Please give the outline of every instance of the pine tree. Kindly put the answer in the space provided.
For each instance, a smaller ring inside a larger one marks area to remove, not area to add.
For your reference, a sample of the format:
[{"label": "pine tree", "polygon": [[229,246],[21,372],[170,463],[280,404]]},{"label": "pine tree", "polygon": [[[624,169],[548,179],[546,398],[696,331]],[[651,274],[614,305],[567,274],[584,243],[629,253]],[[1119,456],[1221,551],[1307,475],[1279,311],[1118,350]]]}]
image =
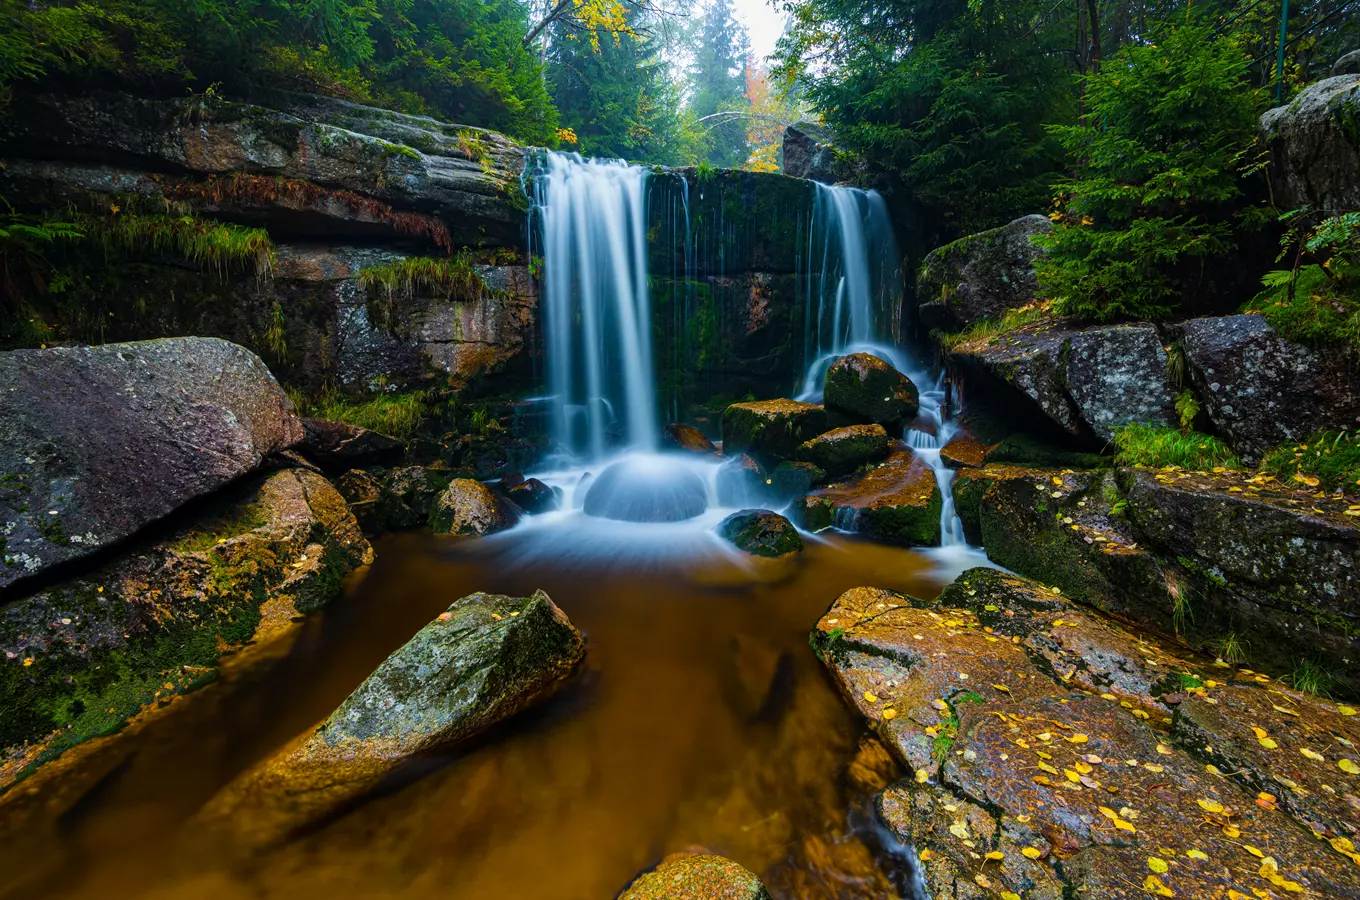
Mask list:
[{"label": "pine tree", "polygon": [[[748,105],[745,95],[744,71],[749,51],[749,41],[745,27],[734,17],[731,0],[711,0],[703,10],[698,30],[695,36],[693,61],[689,73],[689,109],[699,119],[726,111],[744,111]],[[746,142],[746,123],[738,117],[732,121],[720,122],[708,128],[713,145],[706,159],[715,165],[736,167],[745,161],[749,152]]]}]

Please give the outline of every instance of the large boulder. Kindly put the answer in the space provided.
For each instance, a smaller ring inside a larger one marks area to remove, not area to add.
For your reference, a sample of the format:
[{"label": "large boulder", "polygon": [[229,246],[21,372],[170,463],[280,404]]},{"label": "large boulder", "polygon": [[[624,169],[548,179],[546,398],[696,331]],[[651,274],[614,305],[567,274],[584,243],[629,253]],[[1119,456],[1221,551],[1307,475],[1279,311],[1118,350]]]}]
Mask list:
[{"label": "large boulder", "polygon": [[621,896],[618,900],[770,900],[770,896],[756,875],[732,860],[715,855],[679,853],[667,857],[657,868],[638,877]]},{"label": "large boulder", "polygon": [[917,314],[926,329],[958,330],[988,319],[998,319],[1006,312],[1026,305],[1041,296],[1033,265],[1043,251],[1033,243],[1033,238],[1050,232],[1051,224],[1047,217],[1035,214],[1021,218],[1001,227],[966,237],[933,251],[926,258],[916,279]]},{"label": "large boulder", "polygon": [[28,768],[88,739],[115,732],[144,706],[193,690],[215,678],[219,654],[286,632],[294,618],[320,610],[339,594],[344,575],[372,558],[372,551],[342,499],[323,476],[302,468],[254,476],[214,497],[168,533],[130,543],[121,555],[74,579],[0,605],[0,792]]},{"label": "large boulder", "polygon": [[785,127],[782,150],[782,172],[787,176],[833,184],[839,180],[843,167],[836,159],[835,137],[828,128],[811,122],[799,122]]},{"label": "large boulder", "polygon": [[690,519],[702,514],[708,507],[708,491],[703,479],[690,469],[663,458],[632,457],[609,466],[592,482],[585,496],[584,510],[587,515],[629,522],[672,522]]},{"label": "large boulder", "polygon": [[1360,75],[1360,50],[1355,50],[1345,54],[1338,59],[1329,73],[1333,77],[1349,75]]},{"label": "large boulder", "polygon": [[[912,776],[886,789],[877,802],[881,820],[893,837],[917,850],[919,876],[932,897],[1066,897],[1082,891],[1100,897],[1222,896],[1260,881],[1288,893],[1360,896],[1360,871],[1349,859],[1353,827],[1334,794],[1354,793],[1356,776],[1344,776],[1352,750],[1329,751],[1319,766],[1315,746],[1354,746],[1360,730],[1342,709],[1252,674],[1208,669],[1188,650],[1084,610],[1038,583],[987,568],[966,572],[933,603],[865,586],[844,593],[819,621],[811,638],[846,702],[866,719]],[[1236,714],[1217,718],[1197,711],[1191,728],[1177,706],[1202,702],[1211,707],[1229,700]],[[1222,861],[1244,858],[1244,844],[1262,854],[1241,870]]]},{"label": "large boulder", "polygon": [[781,461],[793,459],[800,444],[827,431],[827,414],[823,406],[785,399],[738,403],[725,408],[722,419],[723,449],[725,455],[748,453],[767,466],[776,465]]},{"label": "large boulder", "polygon": [[861,533],[883,542],[905,546],[934,546],[940,543],[943,498],[934,471],[908,449],[893,453],[882,465],[871,469],[857,479],[824,488],[796,502],[790,510],[790,517],[808,531],[831,525]]},{"label": "large boulder", "polygon": [[840,358],[829,367],[824,384],[824,404],[828,410],[846,417],[855,422],[897,427],[915,417],[919,406],[918,390],[911,381],[882,359],[867,353],[856,353]]},{"label": "large boulder", "polygon": [[1347,73],[1328,78],[1306,87],[1287,105],[1270,110],[1262,116],[1260,128],[1271,152],[1271,184],[1275,202],[1283,209],[1307,207],[1339,213],[1360,208],[1360,124],[1360,75]]},{"label": "large boulder", "polygon": [[718,535],[739,549],[755,556],[779,557],[799,552],[803,549],[803,542],[796,529],[788,519],[769,510],[747,509],[728,516],[717,527]]},{"label": "large boulder", "polygon": [[474,479],[461,478],[453,480],[435,502],[428,521],[435,534],[461,536],[483,536],[512,527],[519,521],[519,509],[508,501],[500,497],[488,486]]},{"label": "large boulder", "polygon": [[1347,430],[1360,425],[1360,381],[1349,353],[1341,349],[1318,349],[1286,341],[1260,315],[1243,315],[1194,319],[1180,326],[1180,342],[1194,390],[1211,422],[1240,456],[1253,462],[1281,443],[1302,441],[1321,429]]},{"label": "large boulder", "polygon": [[215,797],[199,815],[199,822],[226,830],[247,846],[264,846],[363,797],[381,785],[413,774],[420,761],[444,755],[504,720],[550,697],[577,669],[585,654],[584,637],[543,591],[526,598],[478,593],[459,599],[388,658],[311,734],[244,774]]},{"label": "large boulder", "polygon": [[1119,427],[1135,422],[1169,426],[1177,424],[1173,391],[1167,375],[1167,355],[1156,327],[1146,322],[1070,330],[1054,323],[994,337],[981,337],[953,348],[951,358],[969,379],[969,387],[987,389],[1004,401],[1023,398],[1071,435],[1091,441],[1108,442]]},{"label": "large boulder", "polygon": [[0,536],[0,589],[21,579],[90,554],[130,536],[192,500],[199,498],[254,470],[268,456],[296,445],[305,437],[302,421],[262,361],[250,351],[225,341],[202,338],[173,338],[137,343],[0,353]]},{"label": "large boulder", "polygon": [[848,475],[866,464],[882,460],[888,456],[894,443],[882,426],[876,425],[852,425],[835,429],[810,440],[800,446],[797,453],[799,461],[811,463],[833,477]]}]

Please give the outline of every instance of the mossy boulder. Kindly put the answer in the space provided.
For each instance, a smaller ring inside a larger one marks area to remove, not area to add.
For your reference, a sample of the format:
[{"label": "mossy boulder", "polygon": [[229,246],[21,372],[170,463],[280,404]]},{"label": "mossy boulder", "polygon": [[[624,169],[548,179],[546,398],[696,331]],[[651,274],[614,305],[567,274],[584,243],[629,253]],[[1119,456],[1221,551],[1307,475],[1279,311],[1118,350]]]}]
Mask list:
[{"label": "mossy boulder", "polygon": [[215,678],[219,654],[285,631],[296,617],[318,611],[339,594],[344,575],[372,558],[372,551],[342,498],[321,475],[305,469],[290,469],[253,477],[227,490],[159,537],[129,544],[119,556],[77,578],[0,605],[0,791],[24,770],[90,738],[116,732],[143,707],[193,689]]},{"label": "mossy boulder", "polygon": [[784,511],[785,516],[800,529],[810,532],[817,532],[835,525],[835,511],[831,502],[828,498],[814,494],[796,498]]},{"label": "mossy boulder", "polygon": [[257,468],[267,456],[302,442],[303,424],[262,360],[241,346],[210,338],[169,338],[145,342],[0,353],[0,526],[0,589],[63,563],[74,561],[129,537],[192,500],[203,497]]},{"label": "mossy boulder", "polygon": [[723,450],[725,455],[748,453],[766,465],[776,465],[780,462],[794,458],[799,447],[805,442],[827,430],[827,415],[824,406],[783,399],[733,404],[724,411],[722,420]]},{"label": "mossy boulder", "polygon": [[890,427],[898,427],[916,417],[919,406],[919,392],[912,382],[881,358],[867,353],[854,353],[841,358],[829,367],[824,384],[824,404],[828,410],[846,417],[854,422],[879,424]]},{"label": "mossy boulder", "polygon": [[[811,495],[829,504],[832,521],[840,527],[855,531],[883,542],[905,546],[934,546],[940,542],[943,499],[934,472],[908,449],[892,453],[883,464],[850,481],[825,487]],[[812,505],[806,504],[810,513],[815,512]]]},{"label": "mossy boulder", "polygon": [[199,823],[224,830],[247,846],[267,845],[346,806],[384,784],[393,784],[417,773],[421,761],[438,758],[504,720],[549,698],[577,669],[585,654],[585,638],[542,590],[526,598],[477,593],[456,601],[388,658],[316,729],[295,746],[254,767],[217,795],[198,816]]},{"label": "mossy boulder", "polygon": [[917,314],[926,329],[959,330],[987,319],[998,319],[1007,312],[1030,303],[1040,295],[1034,264],[1042,252],[1033,239],[1050,231],[1051,224],[1045,215],[1024,216],[1002,227],[965,237],[932,252],[924,260],[916,282]]},{"label": "mossy boulder", "polygon": [[672,423],[664,427],[662,431],[662,440],[663,446],[702,455],[717,453],[717,447],[696,427],[680,423]]},{"label": "mossy boulder", "polygon": [[803,549],[803,542],[793,524],[785,517],[768,510],[746,509],[728,516],[717,526],[717,534],[739,549],[753,555],[767,557],[779,557],[799,552]]},{"label": "mossy boulder", "polygon": [[460,536],[483,536],[512,527],[519,521],[519,510],[511,503],[499,497],[487,485],[472,479],[461,478],[453,480],[435,502],[430,514],[430,527],[436,534]]},{"label": "mossy boulder", "polygon": [[1260,131],[1271,152],[1271,182],[1275,200],[1283,208],[1308,207],[1336,214],[1360,208],[1360,75],[1339,74],[1307,86],[1287,104],[1268,111],[1261,117]]},{"label": "mossy boulder", "polygon": [[887,457],[894,443],[881,424],[867,425],[852,425],[835,429],[806,442],[799,447],[797,454],[799,460],[815,465],[832,477],[848,475],[868,463],[880,461]]},{"label": "mossy boulder", "polygon": [[818,486],[826,482],[828,475],[826,471],[811,463],[789,461],[778,464],[769,475],[769,487],[771,495],[786,503],[791,499],[808,493]]},{"label": "mossy boulder", "polygon": [[618,900],[770,900],[770,896],[756,875],[730,859],[710,854],[674,854],[669,856],[654,870],[638,877],[621,896]]},{"label": "mossy boulder", "polygon": [[940,450],[941,460],[952,468],[980,468],[985,465],[988,452],[993,448],[966,433],[960,433],[951,438]]}]

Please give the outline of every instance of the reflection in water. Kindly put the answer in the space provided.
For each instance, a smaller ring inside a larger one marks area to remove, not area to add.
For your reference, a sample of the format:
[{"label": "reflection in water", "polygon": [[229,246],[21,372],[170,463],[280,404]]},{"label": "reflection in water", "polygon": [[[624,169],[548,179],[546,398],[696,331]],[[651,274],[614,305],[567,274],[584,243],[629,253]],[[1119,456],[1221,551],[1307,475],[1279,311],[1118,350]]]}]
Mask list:
[{"label": "reflection in water", "polygon": [[[871,584],[932,597],[951,576],[925,555],[836,537],[813,541],[797,561],[757,561],[729,556],[703,528],[606,522],[568,511],[560,520],[469,543],[409,534],[380,541],[376,566],[331,609],[304,624],[289,653],[268,663],[227,669],[223,679],[112,745],[122,747],[101,784],[87,784],[98,772],[88,763],[38,797],[51,807],[23,824],[11,813],[0,837],[0,894],[76,897],[342,897],[607,898],[665,853],[696,845],[730,856],[761,874],[776,897],[893,897],[874,826],[871,795],[897,774],[873,740],[860,747],[862,726],[840,701],[807,644],[808,631],[832,600],[849,587]],[[455,599],[477,589],[522,594],[542,586],[589,637],[587,670],[550,704],[516,719],[416,783],[402,786],[256,859],[236,861],[182,833],[182,823],[235,773],[325,717],[384,657]],[[620,536],[655,552],[622,554],[610,550],[611,529]]]}]

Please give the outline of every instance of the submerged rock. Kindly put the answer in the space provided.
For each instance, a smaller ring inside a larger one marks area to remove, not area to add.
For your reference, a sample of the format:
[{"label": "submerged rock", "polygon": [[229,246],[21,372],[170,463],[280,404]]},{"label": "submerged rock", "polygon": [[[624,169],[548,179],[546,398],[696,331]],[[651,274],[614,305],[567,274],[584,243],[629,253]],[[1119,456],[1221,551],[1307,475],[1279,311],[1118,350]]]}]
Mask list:
[{"label": "submerged rock", "polygon": [[[842,595],[819,622],[811,638],[847,702],[867,718],[913,777],[887,789],[879,798],[879,815],[895,837],[918,850],[923,884],[934,897],[1067,896],[1080,890],[1101,897],[1210,897],[1260,887],[1327,896],[1360,896],[1360,870],[1348,858],[1351,838],[1326,823],[1338,808],[1326,798],[1298,817],[1276,794],[1260,793],[1261,778],[1330,732],[1353,743],[1360,730],[1335,707],[1249,676],[1206,673],[1190,654],[1082,610],[1040,584],[993,570],[974,568],[931,603],[873,588],[859,588]],[[1181,732],[1179,704],[1189,698],[1213,700],[1241,689],[1257,700],[1247,721],[1203,722],[1204,731]],[[1218,748],[1266,741],[1275,745],[1269,769],[1208,769]],[[1353,793],[1357,777],[1342,768],[1325,770],[1334,790]],[[1241,867],[1245,845],[1262,849]],[[1323,723],[1316,732],[1299,727],[1311,717]]]},{"label": "submerged rock", "polygon": [[825,407],[786,399],[733,404],[725,409],[722,420],[723,450],[728,456],[747,452],[766,465],[772,465],[784,460],[793,459],[800,444],[828,430]]},{"label": "submerged rock", "polygon": [[884,464],[870,470],[855,480],[821,489],[802,501],[794,501],[801,508],[789,516],[807,530],[815,530],[823,522],[858,532],[883,542],[905,546],[934,546],[940,542],[943,499],[934,472],[908,449],[892,453]]},{"label": "submerged rock", "polygon": [[889,453],[894,442],[880,424],[847,426],[835,429],[806,442],[799,447],[797,454],[801,461],[811,463],[833,477],[848,475],[866,464],[884,459]]},{"label": "submerged rock", "polygon": [[773,496],[785,502],[809,492],[826,481],[828,476],[826,471],[809,462],[782,462],[769,474],[770,490]]},{"label": "submerged rock", "polygon": [[637,878],[618,900],[769,900],[770,896],[756,875],[730,859],[710,854],[671,854],[656,869]]},{"label": "submerged rock", "polygon": [[558,509],[562,503],[558,492],[537,478],[524,479],[521,475],[503,479],[495,486],[497,491],[521,510],[531,515],[536,515]]},{"label": "submerged rock", "polygon": [[1169,426],[1178,423],[1173,405],[1173,394],[1167,375],[1167,355],[1156,327],[1149,323],[1130,324],[1071,330],[1052,325],[1019,331],[992,338],[984,337],[960,345],[951,351],[951,357],[970,379],[970,387],[992,390],[1000,402],[1029,401],[1071,436],[1086,440],[1109,441],[1118,427],[1135,422]]},{"label": "submerged rock", "polygon": [[254,470],[269,455],[297,445],[305,436],[301,420],[263,362],[247,349],[221,340],[202,338],[171,338],[145,342],[0,353],[0,501],[0,588],[59,564],[81,558],[128,537],[194,499],[199,498]]},{"label": "submerged rock", "polygon": [[248,846],[264,846],[341,809],[385,783],[415,774],[410,764],[448,752],[504,720],[548,698],[577,669],[585,654],[585,639],[543,591],[526,598],[476,593],[458,600],[387,659],[305,741],[253,768],[217,795],[198,816],[199,822],[231,831]]},{"label": "submerged rock", "polygon": [[856,422],[873,423],[896,428],[915,417],[919,407],[919,396],[916,386],[887,362],[868,353],[856,353],[842,357],[829,367],[824,384],[824,402],[827,410],[843,415]]},{"label": "submerged rock", "polygon": [[1356,124],[1360,119],[1360,75],[1341,73],[1308,86],[1286,105],[1270,110],[1261,117],[1260,130],[1270,149],[1272,184],[1275,201],[1283,208],[1308,207],[1336,214],[1360,208],[1360,129]]},{"label": "submerged rock", "polygon": [[741,454],[723,462],[716,476],[716,491],[719,505],[726,507],[740,507],[761,503],[768,492],[766,473],[757,461],[748,454]]},{"label": "submerged rock", "polygon": [[924,260],[916,283],[917,311],[922,324],[928,329],[960,330],[987,319],[998,319],[1008,311],[1024,306],[1041,295],[1034,269],[1035,260],[1044,252],[1032,242],[1035,237],[1050,232],[1051,224],[1046,216],[1036,214],[1023,217],[1001,227],[966,237],[933,251]]},{"label": "submerged rock", "polygon": [[756,556],[777,557],[799,552],[803,549],[803,542],[793,524],[785,517],[768,510],[758,509],[746,509],[728,516],[717,527],[718,535],[741,550]]},{"label": "submerged rock", "polygon": [[1206,414],[1236,452],[1252,462],[1279,444],[1307,440],[1316,430],[1346,430],[1360,425],[1360,384],[1350,352],[1342,349],[1318,349],[1286,341],[1258,314],[1193,319],[1180,326],[1180,340],[1193,386]]},{"label": "submerged rock", "polygon": [[472,479],[461,478],[453,480],[435,502],[428,521],[435,534],[461,536],[483,536],[512,527],[519,521],[519,510],[513,504],[500,498],[487,485]]},{"label": "submerged rock", "polygon": [[664,427],[662,431],[662,441],[664,445],[697,454],[712,454],[717,452],[717,447],[697,428],[688,424],[672,423]]},{"label": "submerged rock", "polygon": [[381,433],[346,423],[316,418],[304,418],[303,422],[305,437],[299,448],[307,459],[326,470],[343,472],[358,466],[376,465],[399,456],[405,445],[401,441]]},{"label": "submerged rock", "polygon": [[587,515],[632,522],[674,522],[694,518],[707,510],[707,488],[703,480],[691,470],[663,459],[633,457],[610,465],[594,479],[585,495],[584,510]]},{"label": "submerged rock", "polygon": [[118,557],[77,578],[0,606],[0,792],[26,767],[91,738],[116,731],[145,705],[185,693],[214,679],[220,654],[286,631],[294,619],[321,609],[339,594],[344,576],[357,566],[372,561],[372,550],[341,497],[321,475],[300,468],[252,477],[211,500],[167,534],[129,544]]}]

